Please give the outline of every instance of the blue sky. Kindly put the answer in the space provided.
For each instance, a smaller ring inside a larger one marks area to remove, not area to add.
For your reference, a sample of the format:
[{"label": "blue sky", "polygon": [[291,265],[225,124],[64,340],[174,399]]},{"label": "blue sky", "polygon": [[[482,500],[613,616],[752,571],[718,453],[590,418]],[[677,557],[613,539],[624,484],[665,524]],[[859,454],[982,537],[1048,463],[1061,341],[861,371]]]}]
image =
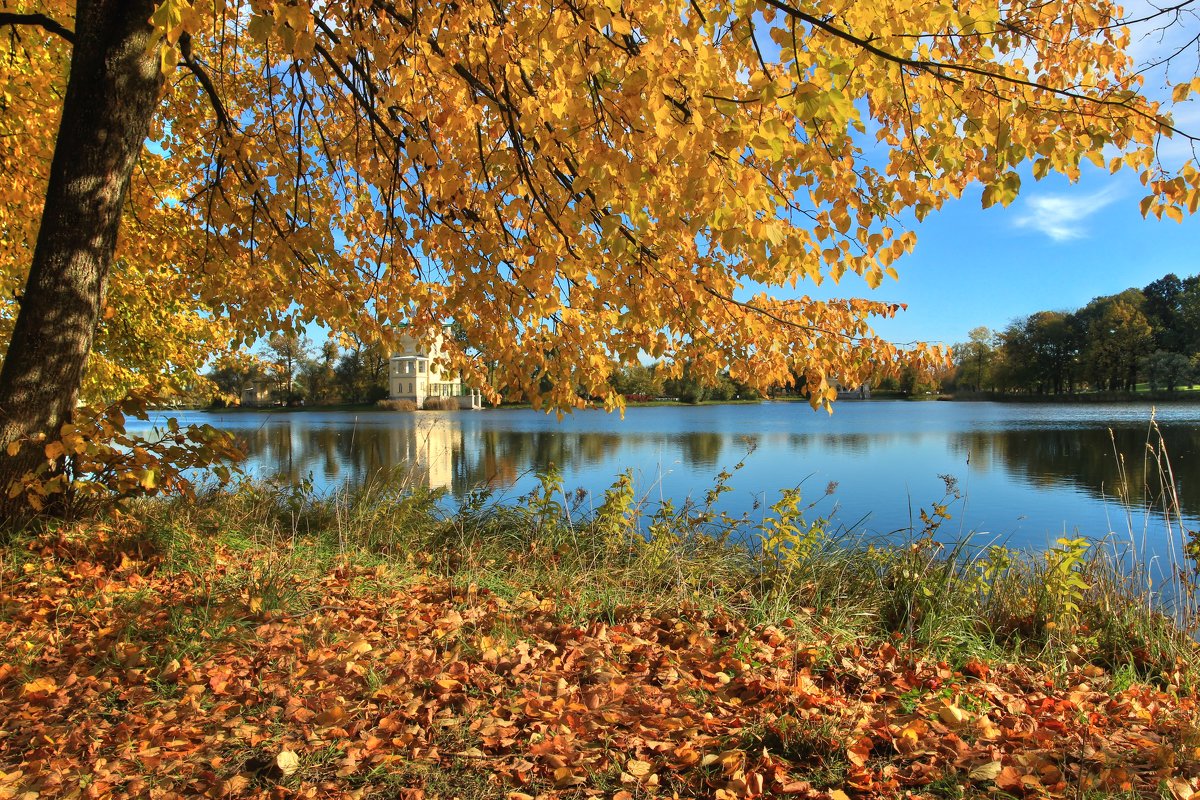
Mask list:
[{"label": "blue sky", "polygon": [[854,275],[844,280],[837,293],[907,303],[909,308],[895,319],[878,322],[876,330],[893,342],[921,341],[952,343],[966,340],[969,329],[981,325],[1000,330],[1011,320],[1041,310],[1075,310],[1097,296],[1143,286],[1169,272],[1182,276],[1200,273],[1200,216],[1185,217],[1184,222],[1141,218],[1138,205],[1145,192],[1134,172],[1112,174],[1089,167],[1076,185],[1054,174],[1039,182],[1024,180],[1021,194],[1011,206],[981,209],[979,186],[911,228],[919,237],[915,251],[895,264],[900,281],[887,280],[873,293]]}]

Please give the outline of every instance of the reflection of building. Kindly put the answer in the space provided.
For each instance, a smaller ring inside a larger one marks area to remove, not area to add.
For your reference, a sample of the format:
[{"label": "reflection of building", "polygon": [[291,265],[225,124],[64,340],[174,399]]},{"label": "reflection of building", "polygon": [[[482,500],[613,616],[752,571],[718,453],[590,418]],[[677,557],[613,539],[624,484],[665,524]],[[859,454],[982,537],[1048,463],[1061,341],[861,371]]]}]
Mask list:
[{"label": "reflection of building", "polygon": [[240,402],[242,406],[254,406],[269,405],[271,402],[271,382],[265,379],[255,379],[244,386],[241,393]]},{"label": "reflection of building", "polygon": [[430,345],[424,346],[407,333],[401,335],[398,352],[392,354],[389,364],[389,395],[391,399],[413,401],[419,408],[424,406],[427,398],[458,398],[458,408],[481,408],[481,399],[478,392],[470,391],[465,393],[460,376],[442,370],[436,362],[444,355],[443,345],[444,334],[438,334]]},{"label": "reflection of building", "polygon": [[454,417],[418,415],[414,420],[415,426],[410,430],[400,431],[400,450],[394,454],[397,462],[406,464],[412,480],[426,484],[432,489],[451,489],[454,472],[454,455],[463,449],[463,434],[461,426]]}]

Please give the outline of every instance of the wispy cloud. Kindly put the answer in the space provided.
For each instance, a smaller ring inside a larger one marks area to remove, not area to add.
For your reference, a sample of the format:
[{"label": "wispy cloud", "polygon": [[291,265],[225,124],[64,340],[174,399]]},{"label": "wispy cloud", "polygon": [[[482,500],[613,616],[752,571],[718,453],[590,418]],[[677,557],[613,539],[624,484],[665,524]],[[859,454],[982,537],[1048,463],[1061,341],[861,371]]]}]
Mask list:
[{"label": "wispy cloud", "polygon": [[1014,220],[1017,227],[1030,228],[1042,232],[1055,241],[1067,241],[1084,237],[1087,233],[1085,220],[1115,200],[1118,194],[1114,191],[1107,189],[1091,194],[1078,196],[1058,195],[1031,196],[1025,203],[1026,213]]}]

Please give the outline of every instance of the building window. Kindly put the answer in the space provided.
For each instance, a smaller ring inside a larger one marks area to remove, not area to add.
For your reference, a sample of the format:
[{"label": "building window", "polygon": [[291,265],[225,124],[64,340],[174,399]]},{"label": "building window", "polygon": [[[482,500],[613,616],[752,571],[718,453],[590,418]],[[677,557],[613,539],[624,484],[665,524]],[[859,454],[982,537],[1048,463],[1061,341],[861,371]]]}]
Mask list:
[{"label": "building window", "polygon": [[410,381],[408,384],[408,392],[409,394],[413,394],[414,390],[413,389],[413,383]]},{"label": "building window", "polygon": [[423,361],[419,362],[418,363],[418,372],[423,373],[425,372],[425,364]]}]

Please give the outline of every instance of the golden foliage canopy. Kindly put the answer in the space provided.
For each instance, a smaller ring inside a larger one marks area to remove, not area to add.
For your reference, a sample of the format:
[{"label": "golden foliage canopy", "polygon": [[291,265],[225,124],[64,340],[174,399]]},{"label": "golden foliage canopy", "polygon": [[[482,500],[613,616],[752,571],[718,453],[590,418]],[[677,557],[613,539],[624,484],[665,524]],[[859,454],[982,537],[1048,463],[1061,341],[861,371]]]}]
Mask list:
[{"label": "golden foliage canopy", "polygon": [[[802,374],[816,403],[831,395],[827,377],[854,384],[882,365],[937,357],[923,347],[908,355],[873,334],[867,321],[899,307],[860,299],[824,301],[800,295],[799,284],[854,272],[875,288],[916,240],[895,219],[909,210],[921,218],[978,181],[986,204],[1011,202],[1020,188],[1018,166],[1077,177],[1082,160],[1139,170],[1152,190],[1143,212],[1178,214],[1200,201],[1195,169],[1173,176],[1156,171],[1153,146],[1168,125],[1156,103],[1141,97],[1118,7],[1106,0],[1035,2],[892,0],[834,6],[801,0],[650,2],[643,0],[350,0],[334,3],[257,0],[164,0],[152,14],[168,85],[128,205],[100,343],[90,368],[96,388],[128,386],[163,366],[194,373],[212,348],[302,320],[383,336],[402,323],[429,334],[453,319],[473,347],[449,356],[479,386],[490,362],[500,385],[559,408],[577,405],[581,393],[617,401],[606,381],[613,361],[629,364],[644,354],[766,387]],[[0,151],[6,179],[0,204],[0,277],[6,298],[19,286],[33,238],[70,46],[42,28],[12,27],[4,56]],[[8,5],[71,25],[72,4],[49,0]],[[167,313],[151,313],[167,297]]]}]

